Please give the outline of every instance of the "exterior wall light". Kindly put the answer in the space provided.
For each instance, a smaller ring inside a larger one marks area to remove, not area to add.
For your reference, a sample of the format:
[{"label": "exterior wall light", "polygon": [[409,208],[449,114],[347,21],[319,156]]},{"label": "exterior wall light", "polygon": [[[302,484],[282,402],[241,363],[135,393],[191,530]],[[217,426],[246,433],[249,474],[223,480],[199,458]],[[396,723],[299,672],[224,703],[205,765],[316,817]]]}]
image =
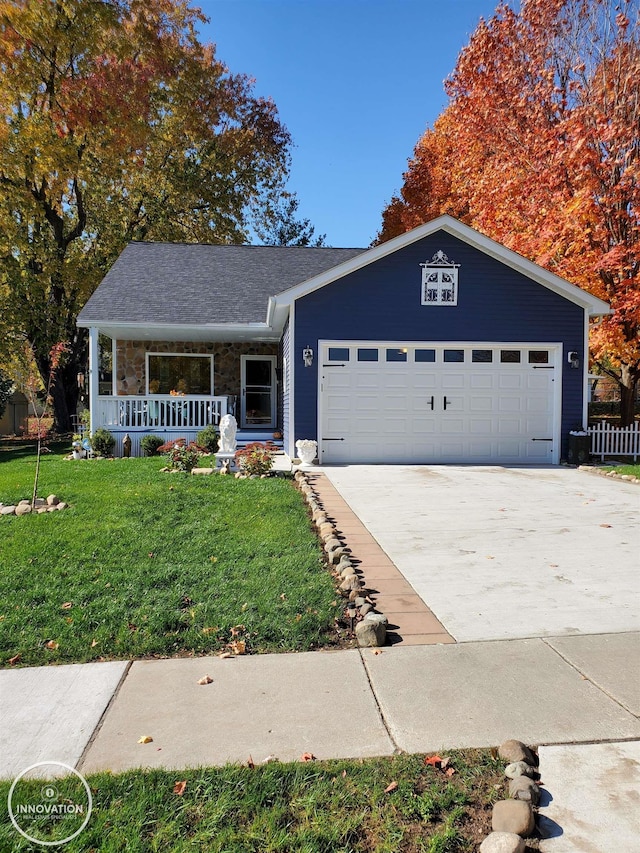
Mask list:
[{"label": "exterior wall light", "polygon": [[306,346],[303,350],[302,354],[303,358],[304,366],[307,367],[311,367],[313,363],[313,359],[314,355],[312,348],[310,346]]},{"label": "exterior wall light", "polygon": [[571,368],[580,368],[580,361],[578,352],[573,351],[569,351],[567,355],[567,360]]}]

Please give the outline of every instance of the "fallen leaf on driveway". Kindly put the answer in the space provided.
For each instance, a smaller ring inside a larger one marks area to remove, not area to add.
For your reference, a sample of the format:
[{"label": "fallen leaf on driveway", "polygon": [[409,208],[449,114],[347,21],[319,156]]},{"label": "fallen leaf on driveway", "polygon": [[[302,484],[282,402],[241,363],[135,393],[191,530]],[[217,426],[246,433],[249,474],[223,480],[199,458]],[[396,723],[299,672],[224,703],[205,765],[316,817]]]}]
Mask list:
[{"label": "fallen leaf on driveway", "polygon": [[379,655],[383,653],[383,650],[379,648],[376,648],[372,650],[372,654],[377,655]]},{"label": "fallen leaf on driveway", "polygon": [[250,755],[247,762],[247,767],[251,769],[255,769],[255,764],[253,760],[251,755]]},{"label": "fallen leaf on driveway", "polygon": [[209,675],[205,675],[197,681],[198,685],[205,685],[209,684],[213,682],[213,680]]},{"label": "fallen leaf on driveway", "polygon": [[384,793],[389,793],[397,789],[398,787],[398,783],[397,781],[393,781],[385,788]]},{"label": "fallen leaf on driveway", "polygon": [[314,754],[309,752],[305,752],[300,756],[300,761],[305,762],[317,760]]},{"label": "fallen leaf on driveway", "polygon": [[145,744],[149,743],[153,741],[152,737],[148,735],[143,735],[145,736],[140,737],[138,741],[139,744]]},{"label": "fallen leaf on driveway", "polygon": [[604,523],[599,525],[602,528],[610,528],[613,526],[610,524]]},{"label": "fallen leaf on driveway", "polygon": [[228,652],[223,652],[217,655],[217,657],[221,659],[225,659],[232,658],[232,654],[231,653],[227,651]]},{"label": "fallen leaf on driveway", "polygon": [[183,780],[175,783],[173,790],[173,793],[179,796],[183,796],[184,792],[187,785],[187,780]]}]

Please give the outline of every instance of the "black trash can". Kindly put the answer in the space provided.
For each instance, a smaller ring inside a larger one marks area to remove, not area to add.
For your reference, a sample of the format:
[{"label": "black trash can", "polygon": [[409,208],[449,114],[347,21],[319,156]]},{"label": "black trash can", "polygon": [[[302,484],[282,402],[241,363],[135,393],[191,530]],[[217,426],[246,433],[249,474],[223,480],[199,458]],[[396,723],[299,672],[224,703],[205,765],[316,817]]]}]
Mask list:
[{"label": "black trash can", "polygon": [[569,464],[579,465],[589,461],[590,457],[590,446],[591,440],[589,434],[570,434],[568,438],[568,451],[567,460]]}]

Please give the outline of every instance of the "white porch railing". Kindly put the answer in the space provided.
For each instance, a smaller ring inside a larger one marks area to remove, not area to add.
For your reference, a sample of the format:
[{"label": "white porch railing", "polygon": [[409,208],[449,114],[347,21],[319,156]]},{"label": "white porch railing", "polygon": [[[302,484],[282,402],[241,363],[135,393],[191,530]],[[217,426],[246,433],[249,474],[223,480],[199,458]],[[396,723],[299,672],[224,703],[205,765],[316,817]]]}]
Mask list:
[{"label": "white porch railing", "polygon": [[97,411],[92,419],[92,429],[104,427],[110,430],[141,431],[187,429],[196,430],[201,429],[210,424],[218,425],[220,418],[228,412],[228,397],[194,396],[176,397],[168,395],[152,395],[148,396],[99,396],[97,402]]},{"label": "white porch railing", "polygon": [[625,427],[615,427],[605,422],[590,425],[587,430],[591,440],[591,455],[599,456],[602,461],[607,456],[631,456],[635,462],[640,455],[640,422],[636,422],[632,425]]}]

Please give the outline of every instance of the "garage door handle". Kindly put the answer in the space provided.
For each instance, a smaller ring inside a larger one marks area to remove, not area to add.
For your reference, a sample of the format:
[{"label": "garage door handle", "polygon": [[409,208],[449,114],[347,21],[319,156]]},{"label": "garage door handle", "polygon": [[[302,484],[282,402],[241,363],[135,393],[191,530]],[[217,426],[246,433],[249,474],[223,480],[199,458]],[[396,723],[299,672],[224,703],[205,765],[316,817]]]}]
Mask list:
[{"label": "garage door handle", "polygon": [[434,409],[434,396],[431,396],[430,401],[430,405],[432,412]]},{"label": "garage door handle", "polygon": [[445,395],[443,402],[444,404],[444,409],[446,412],[447,406],[447,405],[451,403],[451,401],[448,401]]}]

